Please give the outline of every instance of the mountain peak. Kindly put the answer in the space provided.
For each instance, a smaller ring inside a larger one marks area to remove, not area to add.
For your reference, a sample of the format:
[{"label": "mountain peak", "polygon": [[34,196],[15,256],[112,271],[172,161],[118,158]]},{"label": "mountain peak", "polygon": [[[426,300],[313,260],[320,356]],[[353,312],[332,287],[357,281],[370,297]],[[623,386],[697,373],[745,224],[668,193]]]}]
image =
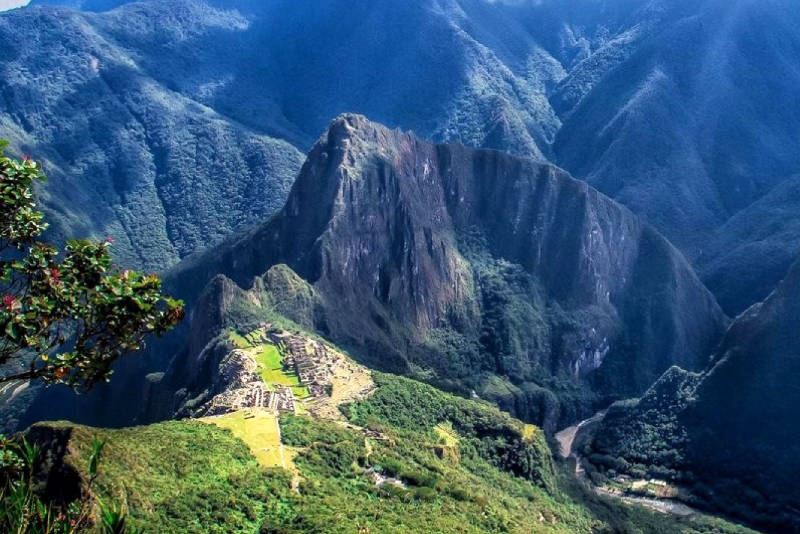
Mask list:
[{"label": "mountain peak", "polygon": [[352,132],[365,128],[373,129],[377,128],[386,129],[386,127],[380,124],[372,122],[364,115],[357,113],[346,112],[339,115],[331,120],[327,131],[335,130],[343,128],[347,131]]},{"label": "mountain peak", "polygon": [[[523,406],[521,415],[549,425],[586,410],[591,396],[560,407],[551,400],[554,395],[536,382],[543,373],[588,385],[601,401],[639,393],[672,364],[699,370],[725,325],[724,315],[678,251],[631,212],[556,167],[495,151],[426,142],[405,131],[391,130],[360,115],[348,114],[335,118],[310,153],[282,211],[251,232],[183,265],[170,280],[191,280],[194,287],[221,272],[245,288],[273,266],[284,263],[319,294],[315,328],[335,342],[354,349],[367,362],[384,369],[406,372],[419,368],[485,395],[498,395],[492,376],[514,376],[516,382],[501,388],[510,406]],[[185,287],[176,292],[190,302],[198,289]]]},{"label": "mountain peak", "polygon": [[408,136],[408,133],[398,129],[392,130],[382,124],[372,121],[364,115],[353,113],[343,113],[334,118],[329,124],[326,130],[315,145],[344,148],[348,146],[366,143],[378,145],[385,145],[393,142],[393,138],[400,136]]}]

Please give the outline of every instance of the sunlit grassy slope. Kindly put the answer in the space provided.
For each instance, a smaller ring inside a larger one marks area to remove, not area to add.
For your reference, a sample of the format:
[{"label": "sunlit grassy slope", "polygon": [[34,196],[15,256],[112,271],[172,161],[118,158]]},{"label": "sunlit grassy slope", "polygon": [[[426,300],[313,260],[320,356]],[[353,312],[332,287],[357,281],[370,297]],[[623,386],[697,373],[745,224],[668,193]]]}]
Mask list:
[{"label": "sunlit grassy slope", "polygon": [[[93,429],[59,422],[48,426],[71,429],[67,462],[85,475],[91,438],[95,435],[108,441],[100,464],[99,491],[126,502],[135,523],[148,531],[167,534],[210,533],[302,534],[307,533],[464,533],[541,533],[580,534],[620,532],[657,534],[744,533],[743,529],[710,519],[682,520],[597,499],[568,486],[553,469],[550,453],[539,431],[530,435],[519,422],[487,405],[455,397],[406,379],[377,375],[378,390],[366,400],[351,405],[345,410],[355,427],[346,429],[337,423],[286,415],[279,420],[284,444],[294,448],[297,474],[279,468],[265,469],[241,439],[275,443],[275,433],[236,417],[220,418],[220,426],[191,421],[177,421],[119,430]],[[439,457],[431,446],[443,432],[458,436],[459,461]],[[370,468],[401,479],[407,488],[375,485]],[[365,438],[359,427],[368,426],[379,432],[383,439]]]},{"label": "sunlit grassy slope", "polygon": [[285,457],[281,443],[277,415],[264,409],[253,409],[239,411],[219,416],[203,418],[202,421],[213,424],[221,428],[229,430],[232,434],[243,441],[260,464],[265,467],[278,467],[287,468],[291,466]]}]

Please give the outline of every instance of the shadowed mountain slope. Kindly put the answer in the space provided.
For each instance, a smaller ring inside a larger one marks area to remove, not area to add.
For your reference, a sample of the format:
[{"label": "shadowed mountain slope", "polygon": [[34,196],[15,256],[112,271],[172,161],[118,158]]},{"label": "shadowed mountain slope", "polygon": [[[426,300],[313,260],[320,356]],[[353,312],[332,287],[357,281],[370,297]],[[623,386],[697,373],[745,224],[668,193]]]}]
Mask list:
[{"label": "shadowed mountain slope", "polygon": [[[0,126],[16,153],[32,153],[45,162],[50,179],[44,198],[56,236],[114,235],[118,260],[128,265],[160,269],[242,227],[273,213],[281,204],[300,163],[297,147],[305,151],[317,133],[338,113],[353,109],[366,111],[387,122],[414,128],[426,136],[456,139],[469,144],[501,148],[541,158],[559,125],[543,91],[563,73],[559,65],[527,37],[518,47],[542,59],[531,63],[525,74],[512,72],[499,57],[459,26],[471,24],[456,6],[439,6],[434,2],[381,3],[336,1],[312,10],[302,2],[238,2],[213,4],[194,0],[131,3],[109,12],[91,13],[48,7],[32,7],[0,15],[0,43],[7,52],[0,61],[0,74],[5,82],[0,103]],[[522,34],[517,23],[506,16],[491,15],[492,33]],[[343,32],[329,26],[332,20],[359,21],[354,29]]]},{"label": "shadowed mountain slope", "polygon": [[800,473],[800,439],[796,425],[800,395],[794,379],[800,371],[800,339],[796,333],[800,317],[800,264],[796,263],[787,277],[763,303],[751,307],[732,324],[706,371],[697,376],[675,368],[666,374],[640,401],[616,406],[610,410],[593,445],[594,451],[606,457],[620,457],[653,473],[664,475],[691,486],[695,496],[706,505],[769,527],[776,532],[795,532],[800,526],[798,511],[800,499],[796,481]]},{"label": "shadowed mountain slope", "polygon": [[767,297],[785,275],[800,253],[800,178],[796,176],[782,182],[766,195],[734,216],[718,229],[704,246],[696,261],[701,278],[717,297],[724,309],[730,314],[742,313],[751,303],[760,301]]}]

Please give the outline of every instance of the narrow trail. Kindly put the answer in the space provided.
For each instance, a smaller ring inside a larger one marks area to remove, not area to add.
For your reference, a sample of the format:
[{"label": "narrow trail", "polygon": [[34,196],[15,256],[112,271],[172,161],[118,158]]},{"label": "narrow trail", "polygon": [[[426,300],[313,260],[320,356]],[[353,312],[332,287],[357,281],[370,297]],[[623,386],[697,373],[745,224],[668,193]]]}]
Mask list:
[{"label": "narrow trail", "polygon": [[275,420],[279,445],[279,453],[283,469],[287,469],[287,465],[284,450],[284,446],[282,440],[281,431],[278,417],[276,417]]}]

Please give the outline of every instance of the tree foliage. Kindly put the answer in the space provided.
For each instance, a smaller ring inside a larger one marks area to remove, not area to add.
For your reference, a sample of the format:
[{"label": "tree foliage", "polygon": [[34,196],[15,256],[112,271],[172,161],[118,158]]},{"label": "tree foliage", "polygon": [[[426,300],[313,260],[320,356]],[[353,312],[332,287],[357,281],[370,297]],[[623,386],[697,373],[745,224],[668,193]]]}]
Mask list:
[{"label": "tree foliage", "polygon": [[[87,471],[88,477],[77,498],[68,502],[51,502],[41,497],[37,479],[45,454],[40,446],[25,439],[8,439],[0,434],[0,531],[29,534],[76,534],[88,532],[96,525],[98,534],[141,534],[141,530],[130,527],[127,512],[118,504],[107,504],[98,494],[95,485],[98,474],[98,465],[105,442],[96,438],[92,439]],[[93,519],[93,510],[95,503],[100,509],[99,522]]]},{"label": "tree foliage", "polygon": [[37,210],[34,185],[45,178],[40,165],[26,156],[18,160],[4,156],[0,144],[0,299],[0,382],[18,379],[41,379],[49,383],[62,383],[79,390],[85,390],[110,377],[112,364],[123,354],[140,348],[146,336],[151,334],[162,335],[177,324],[184,315],[182,302],[162,294],[159,276],[118,269],[112,263],[110,253],[111,239],[99,243],[86,240],[74,240],[67,243],[63,252],[40,239],[47,225],[41,212]]}]

